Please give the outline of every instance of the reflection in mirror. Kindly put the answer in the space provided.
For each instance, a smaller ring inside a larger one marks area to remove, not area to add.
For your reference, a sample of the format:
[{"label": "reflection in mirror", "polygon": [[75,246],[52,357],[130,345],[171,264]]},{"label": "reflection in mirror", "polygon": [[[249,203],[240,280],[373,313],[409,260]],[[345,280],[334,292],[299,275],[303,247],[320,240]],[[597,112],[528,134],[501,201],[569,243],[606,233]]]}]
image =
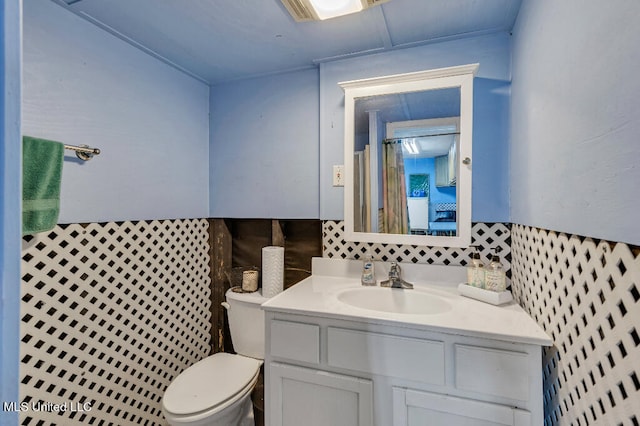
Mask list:
[{"label": "reflection in mirror", "polygon": [[471,173],[473,82],[477,64],[339,83],[345,91],[345,238],[350,241],[439,246],[444,247],[467,247],[471,240]]},{"label": "reflection in mirror", "polygon": [[[454,236],[457,234],[456,217],[456,155],[460,124],[460,88],[451,88],[418,92],[355,98],[354,209],[354,231],[399,234]],[[369,129],[383,129],[375,134],[370,134]]]}]

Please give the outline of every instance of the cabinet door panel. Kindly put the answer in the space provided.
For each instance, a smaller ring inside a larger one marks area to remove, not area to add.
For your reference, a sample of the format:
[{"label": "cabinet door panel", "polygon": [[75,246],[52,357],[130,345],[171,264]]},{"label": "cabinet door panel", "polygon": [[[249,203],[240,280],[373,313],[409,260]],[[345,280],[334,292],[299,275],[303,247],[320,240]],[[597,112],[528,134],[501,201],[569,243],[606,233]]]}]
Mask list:
[{"label": "cabinet door panel", "polygon": [[372,405],[373,389],[371,381],[354,377],[276,363],[270,363],[270,388],[271,396],[270,415],[270,426],[324,426],[328,425],[337,426],[369,426],[373,424],[372,415]]},{"label": "cabinet door panel", "polygon": [[393,387],[393,409],[394,426],[423,426],[427,425],[468,426],[531,426],[530,414],[526,411],[491,403],[401,388]]}]

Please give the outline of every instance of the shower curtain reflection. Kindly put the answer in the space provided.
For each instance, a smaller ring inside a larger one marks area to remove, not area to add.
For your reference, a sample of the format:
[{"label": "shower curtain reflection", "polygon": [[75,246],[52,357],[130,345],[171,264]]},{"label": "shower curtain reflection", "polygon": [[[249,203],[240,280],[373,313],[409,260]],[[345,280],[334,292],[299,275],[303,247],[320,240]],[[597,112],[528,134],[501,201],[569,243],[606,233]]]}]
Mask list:
[{"label": "shower curtain reflection", "polygon": [[401,234],[409,234],[406,190],[406,186],[402,148],[400,140],[393,140],[391,141],[384,141],[382,145],[383,149],[382,156],[383,210],[382,215],[383,219],[382,228],[384,233]]},{"label": "shower curtain reflection", "polygon": [[356,151],[354,155],[354,202],[354,228],[356,232],[370,232],[370,230],[366,228],[366,224],[368,213],[368,197],[365,191],[364,151]]}]

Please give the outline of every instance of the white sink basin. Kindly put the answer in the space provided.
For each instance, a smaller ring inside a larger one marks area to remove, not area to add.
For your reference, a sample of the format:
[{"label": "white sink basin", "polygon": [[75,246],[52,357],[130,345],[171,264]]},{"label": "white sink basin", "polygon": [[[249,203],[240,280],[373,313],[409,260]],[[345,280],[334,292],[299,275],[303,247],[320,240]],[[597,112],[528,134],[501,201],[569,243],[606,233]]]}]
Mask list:
[{"label": "white sink basin", "polygon": [[442,313],[451,310],[451,306],[447,301],[440,297],[429,293],[414,289],[396,289],[376,287],[360,287],[343,290],[337,294],[337,299],[341,302],[357,308],[369,310],[400,314],[421,315],[429,315]]}]

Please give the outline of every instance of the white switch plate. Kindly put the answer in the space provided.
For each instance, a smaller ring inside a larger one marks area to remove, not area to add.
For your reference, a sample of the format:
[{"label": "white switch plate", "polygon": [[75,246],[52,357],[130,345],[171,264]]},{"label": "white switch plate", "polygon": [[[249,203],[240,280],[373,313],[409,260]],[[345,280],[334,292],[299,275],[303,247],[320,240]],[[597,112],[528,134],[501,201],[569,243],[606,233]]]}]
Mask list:
[{"label": "white switch plate", "polygon": [[333,168],[333,186],[336,187],[343,187],[344,185],[344,165],[334,165]]}]

